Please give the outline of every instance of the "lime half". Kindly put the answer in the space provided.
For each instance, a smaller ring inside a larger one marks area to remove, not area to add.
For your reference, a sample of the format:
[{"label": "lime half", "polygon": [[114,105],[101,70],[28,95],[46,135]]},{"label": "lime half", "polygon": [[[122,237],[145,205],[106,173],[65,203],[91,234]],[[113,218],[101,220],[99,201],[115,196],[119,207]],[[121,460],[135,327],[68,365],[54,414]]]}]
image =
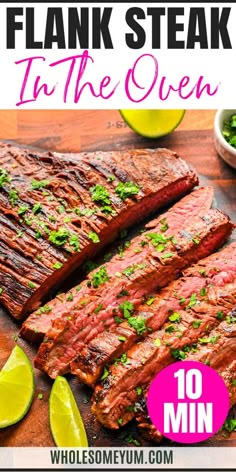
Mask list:
[{"label": "lime half", "polygon": [[22,419],[28,411],[32,402],[34,393],[34,376],[32,367],[28,358],[22,349],[16,345],[6,363],[0,373],[0,429],[16,423]]},{"label": "lime half", "polygon": [[158,138],[169,134],[179,125],[182,120],[186,110],[179,110],[181,109],[173,110],[154,110],[150,109],[148,110],[120,110],[120,114],[129,127],[137,133],[144,137],[151,138]]},{"label": "lime half", "polygon": [[55,381],[52,388],[49,401],[49,415],[51,431],[56,445],[59,447],[87,447],[88,443],[83,421],[75,400],[74,396],[66,379],[62,376],[58,376]]}]

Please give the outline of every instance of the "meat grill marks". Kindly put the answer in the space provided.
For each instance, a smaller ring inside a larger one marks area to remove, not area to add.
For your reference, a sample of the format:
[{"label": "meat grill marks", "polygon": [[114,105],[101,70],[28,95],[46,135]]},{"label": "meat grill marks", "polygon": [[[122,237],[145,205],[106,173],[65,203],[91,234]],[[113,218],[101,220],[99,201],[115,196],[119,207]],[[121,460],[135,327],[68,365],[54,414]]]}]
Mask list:
[{"label": "meat grill marks", "polygon": [[[197,293],[195,291],[194,282],[190,280],[192,287],[192,295],[186,296],[184,303],[178,286],[178,292],[174,290],[179,301],[179,308],[172,307],[172,299],[165,309],[170,310],[169,319],[160,330],[154,331],[143,341],[134,345],[122,358],[117,360],[103,375],[103,380],[96,386],[92,406],[92,410],[103,425],[116,430],[122,421],[122,426],[135,416],[135,405],[143,391],[149,384],[158,371],[176,360],[187,358],[188,352],[194,351],[192,358],[197,359],[198,342],[200,347],[199,352],[203,349],[202,346],[219,343],[225,346],[225,352],[231,352],[227,347],[232,346],[231,332],[234,335],[232,312],[236,303],[236,245],[235,243],[220,252],[209,257],[194,267],[194,273],[204,270],[205,287]],[[226,321],[219,327],[220,335],[211,334],[210,331],[215,328],[225,317]],[[225,343],[221,340],[227,336],[231,341]],[[217,355],[218,348],[211,350]],[[228,355],[227,362],[233,361]],[[180,280],[172,284],[173,288]],[[217,265],[215,265],[217,255]]]},{"label": "meat grill marks", "polygon": [[[221,212],[217,210],[210,210],[205,217],[195,221],[193,227],[187,227],[188,237],[178,234],[174,234],[174,238],[167,238],[159,253],[151,235],[158,235],[158,233],[144,233],[133,241],[127,250],[126,257],[119,264],[119,271],[117,275],[117,261],[119,256],[115,256],[107,265],[102,267],[96,272],[89,276],[89,283],[83,284],[82,295],[77,295],[76,302],[69,313],[62,317],[54,320],[52,327],[40,347],[34,364],[53,378],[60,374],[68,372],[70,363],[75,359],[80,349],[100,332],[115,324],[116,316],[125,316],[124,310],[119,307],[127,301],[127,292],[129,293],[128,300],[135,308],[141,303],[142,297],[155,288],[161,288],[178,276],[183,268],[205,256],[222,244],[232,231],[232,225],[227,217]],[[98,288],[94,283],[101,274],[105,276]],[[135,248],[145,241],[143,251],[136,253]],[[135,329],[139,330],[139,320],[134,318],[131,322],[135,324]],[[120,299],[121,292],[124,297]],[[87,292],[85,296],[84,287]]]},{"label": "meat grill marks", "polygon": [[[136,330],[131,328],[127,321],[115,327],[103,332],[88,343],[84,347],[80,352],[76,360],[72,362],[71,367],[72,372],[79,376],[81,380],[88,384],[93,384],[99,377],[105,364],[109,363],[116,357],[118,357],[130,347],[139,337]],[[175,232],[184,228],[188,219],[192,222],[205,214],[211,207],[213,196],[213,188],[207,187],[196,190],[186,197],[185,197],[170,210],[153,221],[150,222],[145,226],[159,232],[164,231],[165,237],[171,236]],[[145,320],[148,328],[152,314],[152,308],[148,308],[154,299],[153,297],[149,297],[146,304],[139,312]],[[115,320],[122,321],[119,317]],[[148,334],[145,330],[143,335]],[[126,250],[123,255],[126,257]],[[160,325],[155,327],[156,330]]]},{"label": "meat grill marks", "polygon": [[[202,216],[210,209],[213,197],[213,189],[209,187],[198,189],[185,197],[168,211],[155,220],[155,225],[150,223],[148,225],[149,229],[151,224],[151,229],[164,234],[165,238],[175,231],[182,229],[187,221],[191,218],[191,222],[195,218]],[[22,335],[27,339],[31,341],[39,342],[51,327],[52,321],[58,317],[65,316],[76,306],[78,299],[77,288],[71,292],[69,302],[66,297],[61,295],[48,304],[44,307],[40,308],[37,312],[29,316],[22,328]],[[132,240],[132,245],[129,251],[126,247],[130,245],[126,241],[117,258],[112,259],[107,267],[109,267],[108,272],[119,273],[122,269],[123,265],[122,260],[124,256],[128,260],[125,267],[135,265],[134,259],[135,253],[141,253],[141,259],[138,255],[136,263],[142,263],[142,256],[147,248],[145,246],[148,241],[144,241],[143,238],[137,238]],[[87,294],[86,286],[81,286],[80,296],[85,292]],[[125,297],[120,297],[120,304]]]},{"label": "meat grill marks", "polygon": [[38,154],[0,143],[0,270],[1,288],[0,301],[15,318],[21,319],[29,312],[36,309],[52,287],[56,286],[88,257],[92,256],[103,246],[115,238],[120,230],[147,216],[151,212],[180,197],[194,187],[198,181],[196,176],[176,154],[165,149],[149,150],[134,150],[121,152],[97,153],[84,153],[71,155],[52,153]]}]

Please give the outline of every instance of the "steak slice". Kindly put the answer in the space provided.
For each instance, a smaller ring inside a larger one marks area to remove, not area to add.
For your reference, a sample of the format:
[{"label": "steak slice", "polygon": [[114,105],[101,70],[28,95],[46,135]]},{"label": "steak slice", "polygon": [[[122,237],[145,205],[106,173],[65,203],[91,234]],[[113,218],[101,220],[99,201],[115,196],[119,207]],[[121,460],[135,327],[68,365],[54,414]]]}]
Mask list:
[{"label": "steak slice", "polygon": [[[82,348],[77,357],[71,364],[71,372],[78,376],[84,382],[90,385],[94,384],[100,376],[104,366],[109,363],[116,357],[118,357],[130,347],[139,337],[137,331],[130,326],[128,322],[119,323],[123,319],[117,318],[119,327],[110,328],[109,331],[104,331],[93,339]],[[164,229],[166,238],[178,230],[183,231],[187,221],[191,218],[191,223],[195,220],[202,216],[210,209],[213,197],[213,189],[210,187],[197,190],[185,197],[168,211],[155,220],[155,227],[153,222],[148,223],[147,227],[160,231],[160,228]],[[147,301],[146,305],[139,309],[139,313],[145,320],[148,328],[155,311],[148,307],[155,300],[152,295]],[[143,336],[149,333],[145,330]],[[154,328],[156,329],[161,325],[160,324]],[[204,280],[200,282],[204,285]]]},{"label": "steak slice", "polygon": [[16,319],[21,319],[38,307],[51,289],[61,284],[66,277],[88,257],[95,255],[101,248],[114,239],[122,228],[127,228],[153,211],[158,209],[185,194],[197,184],[198,180],[195,174],[177,154],[165,149],[147,150],[138,150],[73,154],[44,153],[39,154],[4,144],[0,144],[0,274],[1,286],[0,301]]},{"label": "steak slice", "polygon": [[[213,196],[213,189],[209,187],[198,189],[191,194],[183,198],[180,202],[176,204],[168,211],[155,220],[155,226],[151,226],[159,232],[163,232],[165,236],[170,236],[172,232],[183,228],[185,224],[186,220],[197,218],[204,215],[211,207]],[[42,342],[43,337],[51,327],[53,320],[64,315],[68,316],[68,304],[64,300],[63,295],[61,295],[45,307],[41,307],[38,311],[29,316],[23,325],[22,330],[22,336],[31,341]],[[144,246],[140,246],[140,238],[138,238],[135,249],[133,245],[135,241],[134,239],[129,253],[134,256],[133,251],[144,252]],[[115,259],[115,274],[119,269],[118,265],[122,262],[123,255],[119,252],[119,257]],[[73,300],[69,305],[69,311],[74,307],[77,301],[76,294],[77,288],[72,293]],[[122,251],[126,257],[127,250],[125,247]],[[109,270],[110,272],[113,259],[109,264]],[[143,260],[139,260],[140,264]]]},{"label": "steak slice", "polygon": [[[101,423],[105,426],[114,429],[118,428],[122,417],[122,425],[129,421],[135,413],[132,409],[143,389],[147,387],[155,375],[163,368],[178,359],[185,359],[189,351],[197,349],[197,343],[202,339],[204,344],[211,330],[219,324],[222,319],[233,309],[236,303],[236,243],[218,253],[223,261],[229,261],[229,269],[227,273],[226,262],[221,271],[220,265],[214,266],[214,255],[205,260],[205,269],[213,272],[217,269],[214,275],[207,280],[207,285],[198,292],[195,292],[194,281],[188,280],[192,287],[192,295],[187,297],[183,305],[177,310],[172,308],[172,299],[165,309],[171,309],[169,319],[160,330],[155,331],[143,341],[134,345],[126,354],[108,369],[104,373],[102,382],[96,386],[93,400],[92,409]],[[213,344],[219,340],[213,335],[209,342]],[[178,292],[174,290],[172,294],[178,296]],[[224,329],[228,333],[228,322]],[[200,267],[203,267],[203,260]],[[179,301],[182,302],[182,296]]]},{"label": "steak slice", "polygon": [[[161,288],[179,276],[181,270],[192,263],[207,255],[224,242],[232,230],[232,225],[227,216],[217,210],[210,210],[205,216],[194,222],[193,226],[187,226],[186,231],[183,235],[178,232],[171,237],[166,238],[160,233],[147,232],[134,239],[127,250],[125,258],[119,261],[119,256],[115,256],[107,265],[89,275],[89,280],[83,284],[83,289],[87,290],[87,296],[82,289],[82,295],[77,297],[77,303],[69,313],[67,308],[67,315],[54,320],[52,327],[48,332],[44,341],[40,346],[35,362],[35,366],[47,373],[53,378],[60,374],[68,372],[70,364],[77,356],[80,349],[100,332],[114,325],[117,315],[127,317],[130,308],[137,307],[142,302],[142,297],[155,288]],[[129,321],[136,325],[136,329],[140,330],[139,320],[133,316]],[[120,296],[125,290],[124,302],[120,303]],[[134,250],[143,246],[141,253]],[[161,236],[162,243],[158,242]],[[127,302],[129,307],[127,312]]]},{"label": "steak slice", "polygon": [[[186,276],[179,280],[174,282],[166,288],[148,298],[132,315],[143,319],[147,329],[140,334],[126,321],[118,324],[118,327],[102,333],[94,339],[80,351],[76,360],[71,363],[71,372],[75,374],[84,382],[90,385],[94,384],[102,374],[104,366],[109,364],[114,358],[118,358],[142,337],[147,336],[150,330],[156,330],[160,328],[169,316],[169,310],[176,311],[182,308],[185,304],[184,300],[188,299],[193,292],[197,292],[204,291],[207,284],[213,279],[217,281],[220,278],[225,277],[225,270],[230,281],[230,270],[232,270],[234,278],[235,266],[235,260],[229,261],[234,244],[229,249],[225,249],[226,264],[220,253],[214,254],[209,261],[202,260],[199,264],[190,268],[185,271]],[[179,298],[175,298],[174,292],[179,293]],[[217,266],[219,272],[215,272]],[[209,262],[211,265],[210,269],[208,266]]]}]

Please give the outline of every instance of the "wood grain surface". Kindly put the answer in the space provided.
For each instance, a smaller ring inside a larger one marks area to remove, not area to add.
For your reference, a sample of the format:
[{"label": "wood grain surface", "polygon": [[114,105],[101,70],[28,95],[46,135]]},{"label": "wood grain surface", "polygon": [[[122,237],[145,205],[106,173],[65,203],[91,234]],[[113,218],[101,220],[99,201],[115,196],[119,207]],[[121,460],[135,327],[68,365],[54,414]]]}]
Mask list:
[{"label": "wood grain surface", "polygon": [[[138,136],[126,127],[117,111],[59,111],[42,111],[0,112],[0,126],[2,138],[39,149],[47,149],[63,151],[124,149],[134,147],[167,147],[179,153],[190,165],[194,166],[200,178],[200,185],[212,185],[215,190],[215,205],[228,213],[232,219],[236,220],[236,172],[224,163],[215,152],[212,129],[214,115],[214,111],[202,110],[187,112],[178,130],[161,140],[149,141]],[[14,426],[0,430],[0,446],[53,446],[48,419],[48,400],[52,381],[43,374],[35,369],[36,387],[35,397],[29,413],[21,422]],[[100,426],[90,412],[90,402],[91,390],[78,384],[77,379],[69,376],[69,380],[84,419],[90,446],[118,446],[127,445],[124,440],[126,432],[131,432],[144,445],[149,444],[139,437],[134,424],[130,424],[117,433],[106,430]],[[15,321],[0,307],[0,367],[4,364],[11,352],[16,342],[22,347],[32,361],[36,352],[36,347],[17,337],[19,330],[19,324]],[[203,444],[207,446],[236,446],[236,432],[225,438],[220,433]],[[12,119],[14,133],[7,135],[7,130]],[[43,398],[38,400],[38,393],[43,393]],[[3,127],[3,123],[6,134],[2,134]]]}]

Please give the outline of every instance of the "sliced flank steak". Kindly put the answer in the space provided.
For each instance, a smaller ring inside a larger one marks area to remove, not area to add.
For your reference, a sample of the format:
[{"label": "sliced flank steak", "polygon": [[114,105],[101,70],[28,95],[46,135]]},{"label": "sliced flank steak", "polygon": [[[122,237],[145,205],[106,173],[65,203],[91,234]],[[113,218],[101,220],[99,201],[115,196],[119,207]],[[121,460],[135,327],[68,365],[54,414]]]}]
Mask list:
[{"label": "sliced flank steak", "polygon": [[[138,334],[136,330],[130,326],[129,322],[122,322],[123,318],[116,316],[116,326],[110,328],[109,331],[104,331],[84,346],[80,351],[76,360],[71,363],[71,371],[79,377],[84,382],[91,385],[94,384],[99,377],[104,366],[112,361],[115,357],[119,357],[124,352],[141,336],[145,336],[148,330],[143,330],[143,332]],[[173,232],[180,231],[183,233],[183,229],[186,225],[186,221],[190,219],[192,224],[195,220],[202,216],[210,209],[213,196],[213,189],[207,187],[196,190],[182,200],[167,212],[155,220],[155,225],[151,221],[146,227],[154,229],[165,234],[165,237],[171,236]],[[149,296],[143,306],[139,311],[139,315],[145,320],[147,328],[155,312],[155,307],[153,310],[151,305],[156,297]],[[118,295],[121,305],[123,300],[125,293],[129,296],[129,292],[127,290]],[[125,251],[122,257],[126,257],[126,251]],[[156,329],[161,325],[160,324],[154,328]],[[137,316],[134,312],[132,316]]]},{"label": "sliced flank steak", "polygon": [[[199,290],[198,284],[195,289],[195,280],[190,276],[190,285],[192,284],[192,293],[187,296],[182,295],[180,285],[176,291],[174,282],[171,287],[173,291],[170,301],[166,300],[166,310],[168,314],[168,320],[161,329],[152,332],[141,342],[134,345],[109,368],[105,369],[100,383],[96,386],[93,399],[92,410],[103,425],[116,430],[122,424],[126,423],[135,416],[135,405],[143,391],[150,383],[153,378],[162,368],[178,359],[185,359],[190,351],[197,355],[198,346],[209,344],[214,344],[220,341],[221,336],[208,334],[223,320],[227,320],[221,325],[224,335],[232,331],[231,323],[232,317],[230,313],[236,305],[236,242],[232,245],[213,255],[195,266],[195,272],[206,278],[206,285]],[[173,296],[178,300],[179,306],[173,305]],[[181,285],[181,280],[175,283]]]},{"label": "sliced flank steak", "polygon": [[[210,210],[207,214],[185,227],[186,231],[182,233],[176,232],[170,237],[166,237],[162,234],[153,232],[147,232],[134,239],[128,248],[124,259],[119,260],[119,256],[115,256],[112,260],[89,275],[89,280],[83,283],[81,292],[76,292],[76,302],[71,310],[68,305],[66,316],[56,319],[40,347],[34,364],[53,378],[60,374],[68,372],[71,363],[77,356],[81,348],[101,332],[115,325],[117,317],[127,318],[131,307],[137,308],[146,294],[157,288],[161,288],[180,275],[181,270],[213,251],[222,244],[231,232],[233,226],[226,215],[217,210]],[[132,317],[128,321],[136,330],[140,331],[139,319]],[[141,252],[135,252],[136,248],[142,248]],[[124,298],[120,299],[121,293]]]},{"label": "sliced flank steak", "polygon": [[177,154],[166,149],[121,151],[73,154],[37,153],[1,143],[0,150],[0,272],[1,287],[0,301],[16,319],[23,319],[27,313],[35,311],[51,290],[61,284],[65,278],[87,258],[93,256],[108,243],[116,238],[120,230],[128,227],[145,217],[152,212],[178,199],[193,188],[198,182],[197,176]]},{"label": "sliced flank steak", "polygon": [[[196,292],[202,291],[211,278],[215,270],[207,271],[203,260],[201,265],[188,269],[194,271],[194,276],[187,276],[172,284],[174,288],[169,286],[158,293],[154,293],[147,297],[144,303],[137,308],[136,312],[134,306],[128,305],[129,312],[134,317],[138,318],[140,326],[139,332],[129,323],[129,319],[124,322],[122,318],[118,318],[116,327],[102,333],[95,338],[82,349],[75,360],[71,364],[71,372],[75,374],[84,382],[90,385],[94,384],[102,374],[103,368],[113,361],[113,359],[119,357],[141,338],[147,336],[151,330],[156,330],[161,327],[168,317],[168,310],[171,304],[172,310],[177,310],[180,308],[179,301],[172,293],[176,291],[179,295],[183,307],[184,301],[192,293],[193,287]],[[224,261],[220,260],[221,273],[226,268],[229,272],[229,263],[225,264]],[[220,255],[215,254],[212,258],[211,264],[217,265]]]},{"label": "sliced flank steak", "polygon": [[[171,235],[174,231],[181,230],[189,219],[198,218],[206,213],[211,207],[213,196],[213,190],[210,186],[196,190],[176,204],[168,211],[155,220],[155,226],[151,227],[166,237]],[[31,341],[40,342],[51,327],[53,320],[63,316],[69,316],[70,311],[76,306],[78,297],[77,291],[80,289],[80,298],[84,290],[87,295],[86,283],[72,290],[69,296],[69,301],[66,296],[61,295],[28,317],[22,328],[22,336]],[[124,268],[135,264],[133,258],[137,259],[136,264],[141,264],[142,260],[147,248],[147,242],[141,238],[137,238],[132,241],[130,249],[128,250],[130,244],[127,240],[120,248],[118,257],[112,258],[108,265],[105,265],[109,273],[113,272],[118,273],[122,270],[121,265],[124,258],[126,266]],[[119,297],[121,303],[125,296],[125,290],[121,291]]]}]

